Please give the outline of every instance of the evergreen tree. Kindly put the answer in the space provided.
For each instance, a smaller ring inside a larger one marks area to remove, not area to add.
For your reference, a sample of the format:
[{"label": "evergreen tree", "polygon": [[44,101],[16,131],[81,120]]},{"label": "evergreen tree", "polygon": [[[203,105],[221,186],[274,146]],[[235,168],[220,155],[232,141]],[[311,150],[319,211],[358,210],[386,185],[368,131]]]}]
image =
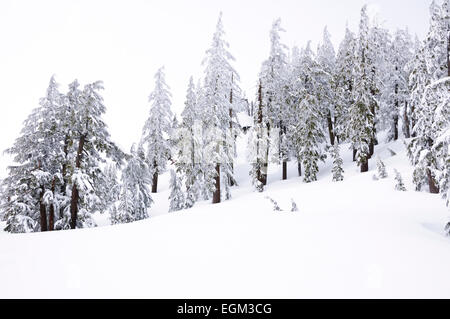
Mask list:
[{"label": "evergreen tree", "polygon": [[373,139],[374,117],[371,109],[373,104],[373,96],[370,90],[371,85],[369,79],[370,74],[372,71],[368,55],[369,49],[369,25],[366,6],[364,6],[361,12],[361,17],[359,35],[357,49],[357,55],[355,67],[355,84],[353,92],[353,103],[350,108],[348,116],[349,120],[347,130],[347,136],[349,137],[353,151],[356,150],[356,159],[358,164],[361,168],[361,172],[367,172],[369,168],[368,165],[368,160],[371,156],[370,151],[370,145]]},{"label": "evergreen tree", "polygon": [[431,17],[430,29],[420,51],[422,57],[416,57],[412,75],[410,80],[415,81],[415,85],[412,97],[415,102],[415,118],[416,122],[413,131],[415,136],[408,145],[408,155],[414,167],[414,173],[413,180],[418,191],[424,184],[428,184],[430,193],[440,193],[438,177],[445,176],[446,162],[447,155],[442,159],[439,152],[440,147],[436,145],[436,140],[446,140],[439,136],[446,133],[449,121],[449,111],[448,94],[450,87],[450,82],[448,78],[448,14],[445,1],[441,8],[433,1],[430,7]]},{"label": "evergreen tree", "polygon": [[[277,162],[282,164],[282,180],[287,179],[287,162],[289,159],[289,148],[287,139],[289,134],[288,129],[290,125],[289,120],[289,106],[290,101],[289,97],[288,72],[286,49],[286,45],[281,43],[280,33],[285,31],[281,26],[281,19],[277,19],[273,24],[270,33],[271,46],[269,58],[263,63],[260,75],[262,90],[262,103],[266,109],[267,118],[263,119],[269,131],[268,133],[272,134],[271,128],[277,128],[278,137],[277,140],[278,157]],[[263,160],[263,170],[262,174],[266,175],[269,149],[266,149],[267,155],[265,162]]]},{"label": "evergreen tree", "polygon": [[69,180],[67,184],[70,189],[70,207],[64,210],[64,217],[58,221],[58,229],[91,227],[96,225],[92,217],[92,213],[101,206],[104,199],[101,196],[101,181],[105,178],[100,166],[105,161],[105,157],[110,158],[119,165],[122,161],[125,154],[110,140],[110,136],[106,126],[101,117],[106,110],[102,97],[98,92],[103,89],[103,83],[99,81],[85,85],[83,91],[78,90],[78,83],[76,80],[71,86],[71,90],[77,98],[69,100],[73,111],[71,138],[73,144],[69,150],[67,158],[71,159],[68,172]]},{"label": "evergreen tree", "polygon": [[335,132],[338,138],[342,141],[348,140],[346,134],[348,132],[347,127],[349,120],[349,111],[354,102],[353,99],[353,94],[355,79],[355,73],[356,57],[355,53],[356,49],[356,40],[355,35],[351,32],[347,25],[345,36],[339,47],[336,61],[335,84],[336,82],[335,109],[336,115]]},{"label": "evergreen tree", "polygon": [[333,166],[332,170],[333,176],[333,182],[336,182],[343,181],[344,177],[343,175],[344,171],[342,167],[343,165],[343,161],[341,157],[340,156],[340,150],[339,146],[336,142],[335,145],[331,147],[331,156],[333,160]]},{"label": "evergreen tree", "polygon": [[169,201],[170,203],[169,212],[177,211],[181,210],[185,208],[185,197],[182,191],[182,185],[180,180],[174,170],[169,171],[171,175],[170,182],[170,190]]},{"label": "evergreen tree", "polygon": [[318,46],[317,55],[317,61],[320,72],[318,78],[318,83],[317,94],[320,105],[320,110],[324,118],[328,132],[331,145],[335,145],[335,131],[334,127],[336,122],[336,114],[335,110],[336,96],[336,90],[337,90],[335,81],[336,63],[336,57],[334,48],[331,42],[330,35],[327,28],[324,28],[322,44]]},{"label": "evergreen tree", "polygon": [[6,231],[13,232],[24,232],[53,230],[55,221],[55,208],[59,206],[58,197],[56,193],[56,183],[60,183],[61,177],[61,165],[62,149],[59,142],[60,137],[59,122],[58,116],[64,102],[62,95],[58,90],[58,85],[53,77],[51,77],[46,96],[40,100],[40,106],[33,111],[24,123],[21,134],[12,147],[5,151],[14,156],[15,165],[9,167],[9,174],[2,182],[3,186],[2,199],[2,208],[6,222]]},{"label": "evergreen tree", "polygon": [[141,143],[143,144],[146,151],[146,159],[152,175],[152,193],[157,193],[158,175],[164,172],[166,168],[167,160],[171,157],[170,148],[170,140],[173,115],[170,109],[171,105],[171,94],[168,86],[165,81],[165,77],[164,68],[162,67],[155,73],[155,86],[153,92],[149,95],[150,110],[150,114],[144,126]]},{"label": "evergreen tree", "polygon": [[385,86],[383,90],[382,97],[383,101],[381,119],[389,129],[389,133],[388,140],[397,140],[399,137],[399,119],[403,116],[403,133],[408,139],[410,135],[410,126],[408,114],[408,105],[410,93],[408,83],[409,73],[408,64],[412,58],[412,41],[407,29],[405,30],[397,30],[390,46],[390,53],[387,60],[388,69],[386,70],[384,78]]},{"label": "evergreen tree", "polygon": [[122,172],[121,183],[118,208],[115,204],[111,212],[111,224],[127,223],[144,219],[149,218],[148,210],[153,202],[150,194],[151,176],[146,159],[144,150],[141,145],[136,150],[134,144],[131,149],[129,157],[125,167]]},{"label": "evergreen tree", "polygon": [[224,32],[222,21],[222,14],[220,14],[213,40],[211,47],[206,53],[207,55],[203,63],[206,67],[203,89],[200,105],[204,129],[204,171],[205,185],[208,192],[213,194],[213,203],[219,203],[222,199],[221,185],[225,187],[224,192],[225,199],[230,198],[229,182],[233,174],[232,170],[234,142],[234,137],[230,128],[232,121],[229,110],[234,108],[231,102],[230,95],[233,89],[237,74],[229,62],[235,60],[228,50],[229,45],[223,38],[225,33]]},{"label": "evergreen tree", "polygon": [[177,171],[184,175],[186,191],[186,208],[193,207],[195,203],[198,199],[202,191],[202,178],[204,175],[204,171],[202,163],[202,126],[198,101],[192,77],[191,76],[189,83],[184,109],[182,113],[182,121],[179,129],[177,133],[180,137],[176,146],[178,157],[176,161]]},{"label": "evergreen tree", "polygon": [[387,174],[385,165],[383,161],[379,158],[377,160],[377,168],[378,176],[380,179],[384,179],[388,177],[388,174]]},{"label": "evergreen tree", "polygon": [[395,189],[398,191],[406,191],[406,188],[403,182],[402,178],[400,174],[396,169],[395,172],[395,178],[396,182]]}]

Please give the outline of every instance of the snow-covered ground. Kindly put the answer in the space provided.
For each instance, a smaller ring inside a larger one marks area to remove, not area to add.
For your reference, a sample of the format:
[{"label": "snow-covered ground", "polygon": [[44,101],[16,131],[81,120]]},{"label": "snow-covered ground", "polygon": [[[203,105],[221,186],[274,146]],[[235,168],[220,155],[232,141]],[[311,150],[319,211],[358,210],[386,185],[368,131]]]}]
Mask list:
[{"label": "snow-covered ground", "polygon": [[[168,214],[168,174],[161,178],[160,193],[153,196],[152,218],[131,224],[109,226],[108,215],[97,215],[98,228],[69,231],[12,235],[0,231],[0,298],[28,297],[53,298],[85,297],[187,298],[450,298],[450,239],[444,236],[443,226],[449,221],[449,213],[441,197],[424,192],[415,192],[411,179],[412,171],[407,159],[402,141],[377,146],[375,158],[370,161],[370,173],[360,174],[346,146],[340,147],[345,163],[345,182],[331,183],[330,160],[322,164],[318,182],[305,185],[297,175],[295,162],[289,163],[289,181],[280,181],[281,173],[279,167],[271,166],[268,188],[262,194],[254,192],[248,178],[249,167],[245,159],[246,135],[239,140],[239,158],[235,169],[239,186],[234,188],[232,200],[216,205],[201,201],[192,209]],[[376,155],[384,160],[389,174],[387,179],[374,181]],[[394,167],[403,175],[408,192],[399,192],[394,190]],[[284,211],[275,213],[266,195],[276,200]],[[298,204],[299,212],[290,212],[291,198]],[[398,153],[393,157],[389,149]]]}]

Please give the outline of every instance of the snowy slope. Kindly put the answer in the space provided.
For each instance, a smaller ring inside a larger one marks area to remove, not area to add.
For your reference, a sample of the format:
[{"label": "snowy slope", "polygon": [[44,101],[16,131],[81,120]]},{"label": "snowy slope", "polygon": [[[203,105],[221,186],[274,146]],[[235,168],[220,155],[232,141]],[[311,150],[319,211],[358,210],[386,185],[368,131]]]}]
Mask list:
[{"label": "snowy slope", "polygon": [[[253,191],[248,178],[249,167],[245,160],[246,136],[239,140],[239,156],[236,170],[239,187],[233,188],[233,200],[217,205],[201,202],[189,210],[168,214],[168,176],[164,174],[152,211],[152,218],[131,224],[110,226],[106,215],[97,216],[99,228],[59,232],[13,235],[0,232],[0,298],[21,297],[65,298],[69,297],[206,298],[317,298],[391,298],[395,297],[414,298],[450,297],[450,240],[444,236],[443,227],[449,219],[449,213],[439,196],[412,191],[411,171],[402,141],[378,146],[375,153],[385,161],[389,176],[386,180],[373,181],[376,155],[370,164],[371,172],[361,175],[345,145],[340,148],[345,160],[345,182],[331,183],[330,162],[322,163],[318,183],[304,184],[296,174],[296,163],[289,163],[289,181],[280,181],[281,173],[278,167],[271,166],[268,187],[262,195]],[[403,175],[408,192],[394,191],[394,167]],[[285,211],[275,213],[265,195],[273,197]],[[291,197],[299,206],[299,212],[290,212]],[[391,156],[388,148],[396,152],[397,156]]]}]

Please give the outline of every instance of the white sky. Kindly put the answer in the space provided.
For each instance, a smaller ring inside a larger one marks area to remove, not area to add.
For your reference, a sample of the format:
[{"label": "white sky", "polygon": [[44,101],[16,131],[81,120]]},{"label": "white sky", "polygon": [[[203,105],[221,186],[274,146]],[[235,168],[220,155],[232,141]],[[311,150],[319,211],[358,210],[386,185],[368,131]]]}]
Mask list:
[{"label": "white sky", "polygon": [[[236,58],[235,67],[241,77],[241,86],[250,98],[254,97],[256,79],[262,62],[269,53],[269,30],[274,19],[281,17],[283,26],[287,32],[282,35],[283,42],[290,46],[295,45],[304,46],[308,40],[313,40],[314,49],[322,36],[323,28],[327,25],[336,47],[343,37],[347,20],[352,31],[357,31],[361,6],[368,2],[371,16],[379,15],[387,28],[393,29],[406,27],[423,39],[428,25],[428,7],[432,0],[223,0],[194,0],[178,1],[162,0],[84,1],[42,0],[38,1],[0,0],[0,151],[10,146],[19,133],[23,121],[44,94],[51,75],[55,74],[62,90],[66,92],[67,84],[76,78],[83,84],[97,80],[103,80],[105,85],[104,98],[108,110],[105,118],[114,140],[127,151],[133,142],[138,140],[149,108],[147,98],[153,87],[153,75],[161,65],[165,65],[168,85],[172,87],[173,101],[173,110],[178,113],[182,110],[189,76],[194,75],[196,81],[202,73],[201,62],[211,42],[219,12],[223,12],[223,21],[231,52]],[[4,176],[6,158],[0,161],[0,176]]]}]

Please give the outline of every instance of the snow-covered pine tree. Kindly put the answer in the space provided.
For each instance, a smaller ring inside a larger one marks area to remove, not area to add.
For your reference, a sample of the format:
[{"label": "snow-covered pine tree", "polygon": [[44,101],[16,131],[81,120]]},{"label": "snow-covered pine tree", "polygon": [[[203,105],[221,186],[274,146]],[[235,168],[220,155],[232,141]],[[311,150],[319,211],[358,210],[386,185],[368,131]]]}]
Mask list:
[{"label": "snow-covered pine tree", "polygon": [[394,168],[395,174],[395,179],[396,181],[395,190],[400,191],[407,191],[407,190],[403,182],[403,180],[400,173],[395,169]]},{"label": "snow-covered pine tree", "polygon": [[336,96],[336,91],[337,89],[335,81],[336,63],[336,54],[327,27],[325,27],[323,34],[323,39],[317,50],[317,62],[320,70],[317,79],[318,84],[317,91],[318,100],[320,105],[320,110],[324,119],[324,126],[327,128],[331,145],[335,145],[335,131],[334,127],[336,122],[336,114],[335,110]]},{"label": "snow-covered pine tree", "polygon": [[101,166],[105,161],[105,157],[109,158],[118,165],[123,161],[124,153],[112,142],[106,125],[101,118],[106,109],[99,91],[103,89],[103,85],[101,81],[85,85],[81,93],[78,88],[78,82],[74,81],[70,86],[72,91],[76,93],[76,99],[70,99],[70,108],[73,112],[71,119],[71,139],[73,143],[69,149],[67,157],[69,162],[67,175],[69,179],[66,186],[70,188],[70,205],[64,211],[64,217],[54,226],[59,229],[93,227],[95,223],[91,215],[103,205],[100,186],[104,176]]},{"label": "snow-covered pine tree", "polygon": [[332,169],[333,177],[332,181],[335,182],[343,181],[344,179],[343,172],[344,174],[343,165],[343,161],[340,155],[340,148],[338,143],[335,143],[331,148],[331,157],[333,160],[333,167]]},{"label": "snow-covered pine tree", "polygon": [[182,190],[182,184],[180,179],[177,175],[174,170],[171,170],[170,173],[171,177],[169,186],[170,190],[169,201],[170,203],[169,212],[172,212],[181,210],[185,208],[185,198],[184,194]]},{"label": "snow-covered pine tree", "polygon": [[382,27],[375,21],[374,26],[370,28],[369,35],[369,41],[366,54],[366,65],[369,67],[368,72],[368,78],[369,90],[371,94],[371,99],[370,108],[373,118],[372,137],[369,146],[370,159],[374,153],[374,147],[378,144],[377,133],[377,127],[383,128],[382,123],[380,120],[381,115],[379,113],[380,106],[383,102],[382,100],[383,96],[382,93],[385,89],[385,76],[388,72],[389,68],[388,58],[390,53],[391,36],[388,30]]},{"label": "snow-covered pine tree", "polygon": [[408,155],[414,167],[414,173],[413,180],[418,191],[424,184],[428,184],[430,193],[439,193],[439,178],[446,169],[446,159],[448,154],[442,158],[442,154],[437,151],[441,148],[436,147],[436,140],[443,141],[441,134],[446,134],[449,121],[449,106],[448,99],[450,88],[450,81],[448,75],[448,14],[445,1],[442,8],[433,1],[430,7],[431,17],[430,27],[426,38],[419,52],[424,56],[420,57],[416,56],[413,71],[410,80],[414,80],[412,98],[416,103],[414,117],[416,121],[413,131],[415,136],[408,145]]},{"label": "snow-covered pine tree", "polygon": [[141,142],[146,152],[146,157],[152,176],[152,193],[157,193],[158,176],[165,171],[167,162],[170,157],[170,140],[173,115],[171,111],[171,96],[170,89],[165,80],[164,67],[160,67],[154,76],[155,82],[155,87],[149,97],[150,108],[149,117],[146,121],[143,130]]},{"label": "snow-covered pine tree", "polygon": [[377,158],[377,168],[378,178],[383,179],[387,178],[388,176],[384,162],[379,158]]},{"label": "snow-covered pine tree", "polygon": [[347,140],[347,126],[349,122],[349,110],[353,102],[354,76],[355,76],[354,72],[356,61],[356,42],[355,35],[350,30],[347,25],[344,39],[341,43],[337,54],[335,78],[336,87],[335,104],[336,121],[334,129],[339,141],[343,141]]},{"label": "snow-covered pine tree", "polygon": [[356,159],[358,164],[361,168],[361,172],[366,172],[369,170],[368,161],[370,157],[370,146],[373,140],[374,117],[372,112],[373,98],[369,77],[372,70],[370,61],[368,56],[369,48],[369,19],[367,13],[367,6],[364,6],[361,12],[361,19],[359,29],[359,36],[357,42],[357,54],[355,68],[355,79],[353,91],[353,103],[350,108],[348,118],[347,135],[351,143],[352,150],[356,150]]},{"label": "snow-covered pine tree", "polygon": [[193,78],[191,76],[189,83],[185,103],[185,107],[182,113],[182,121],[177,132],[179,137],[177,145],[175,147],[175,162],[177,167],[177,171],[184,175],[186,194],[186,208],[192,208],[198,199],[202,191],[203,166],[202,165],[202,124],[200,115],[200,111],[198,107],[198,98],[196,94]]},{"label": "snow-covered pine tree", "polygon": [[122,172],[121,181],[119,200],[118,206],[114,205],[111,211],[111,223],[114,224],[127,223],[144,219],[149,218],[148,210],[153,202],[150,191],[151,179],[151,175],[146,160],[145,151],[141,145],[136,149],[133,144],[126,165]]},{"label": "snow-covered pine tree", "polygon": [[230,198],[229,183],[230,178],[233,174],[232,169],[234,141],[230,128],[230,109],[235,108],[230,101],[230,93],[234,87],[237,73],[230,64],[234,59],[232,55],[228,52],[229,45],[224,39],[224,31],[222,21],[222,14],[220,14],[210,49],[206,53],[206,57],[202,64],[205,65],[205,75],[201,102],[199,106],[201,110],[204,129],[204,155],[205,182],[208,192],[213,194],[213,204],[221,202],[222,198],[221,186],[225,186],[224,193],[224,198]]},{"label": "snow-covered pine tree", "polygon": [[13,156],[15,165],[9,167],[9,175],[3,180],[2,207],[6,221],[6,231],[15,232],[45,231],[54,229],[55,219],[59,217],[54,213],[60,204],[56,192],[61,180],[61,165],[62,153],[59,115],[64,101],[62,94],[58,90],[58,85],[52,76],[47,91],[47,95],[40,100],[40,106],[34,110],[26,120],[20,136],[16,140],[13,146],[5,151]]},{"label": "snow-covered pine tree", "polygon": [[[278,140],[278,162],[282,164],[282,180],[287,179],[287,162],[289,159],[289,145],[287,140],[290,132],[288,132],[290,116],[289,117],[290,110],[289,106],[291,101],[289,93],[289,86],[287,82],[288,73],[288,69],[287,65],[288,61],[286,53],[287,46],[281,43],[280,33],[285,31],[281,26],[281,19],[274,20],[270,34],[271,45],[269,58],[264,62],[260,73],[260,77],[262,88],[262,102],[267,110],[267,118],[265,122],[268,124],[269,134],[272,128],[278,128],[279,137]],[[265,166],[268,160],[263,162],[263,175],[266,170]]]},{"label": "snow-covered pine tree", "polygon": [[298,88],[298,99],[293,111],[295,123],[291,137],[293,148],[296,153],[296,157],[301,160],[302,165],[304,168],[304,176],[303,180],[308,183],[317,180],[318,166],[318,161],[326,158],[323,148],[325,141],[325,134],[323,130],[322,120],[319,103],[317,96],[317,89],[318,85],[317,81],[318,67],[313,57],[309,42],[307,46],[302,52],[300,77],[304,81]]},{"label": "snow-covered pine tree", "polygon": [[120,193],[120,185],[118,181],[117,173],[118,171],[116,163],[109,163],[102,169],[103,173],[103,178],[98,186],[99,190],[100,198],[103,198],[99,209],[101,213],[107,212],[115,205],[116,201],[118,201]]},{"label": "snow-covered pine tree", "polygon": [[410,93],[408,84],[408,80],[410,71],[408,65],[412,58],[412,50],[413,46],[410,34],[407,30],[397,30],[390,46],[390,53],[387,57],[387,68],[383,78],[385,86],[382,92],[381,120],[389,129],[388,141],[399,139],[399,119],[403,117],[403,133],[408,139],[410,135],[410,126],[408,114],[408,105]]}]

